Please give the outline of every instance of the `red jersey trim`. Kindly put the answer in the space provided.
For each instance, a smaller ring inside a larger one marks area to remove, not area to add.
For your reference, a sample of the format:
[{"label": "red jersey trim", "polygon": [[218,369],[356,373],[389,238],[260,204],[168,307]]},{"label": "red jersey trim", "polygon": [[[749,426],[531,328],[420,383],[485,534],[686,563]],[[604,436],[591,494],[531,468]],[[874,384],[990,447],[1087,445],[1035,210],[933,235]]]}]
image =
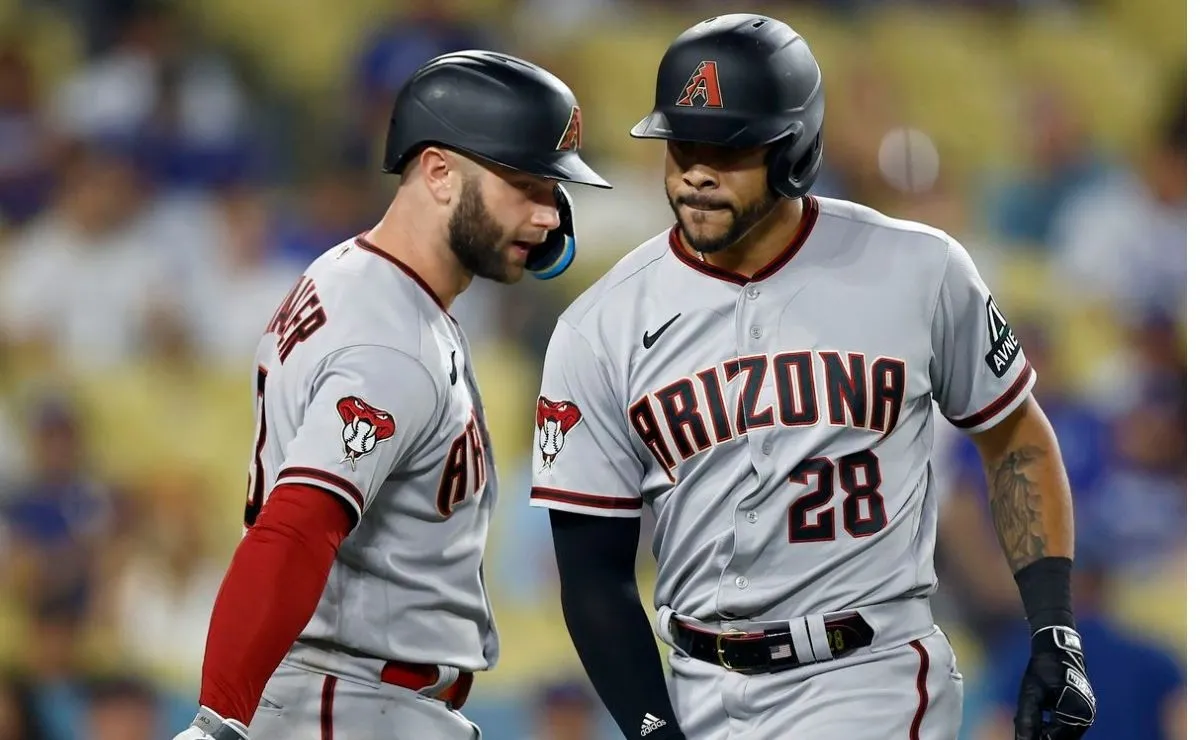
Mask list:
[{"label": "red jersey trim", "polygon": [[444,313],[448,310],[441,300],[429,285],[418,273],[405,263],[394,256],[386,252],[369,242],[362,234],[355,238],[357,246],[388,261],[403,272],[421,287]]},{"label": "red jersey trim", "polygon": [[975,414],[962,419],[950,419],[951,423],[959,428],[970,429],[985,423],[990,420],[1002,411],[1017,397],[1026,389],[1033,374],[1032,364],[1027,361],[1024,368],[1010,387],[1000,396],[987,406]]},{"label": "red jersey trim", "polygon": [[923,645],[918,641],[913,641],[908,644],[915,650],[919,658],[919,664],[916,679],[916,687],[918,698],[917,707],[910,726],[909,740],[920,740],[920,728],[929,705],[928,676],[930,664],[929,654]]},{"label": "red jersey trim", "polygon": [[352,503],[356,510],[356,514],[360,517],[365,505],[365,500],[363,495],[355,484],[337,475],[316,468],[300,467],[289,467],[280,471],[277,477],[277,485],[293,482],[306,482],[310,485],[316,484],[323,489],[334,490]]},{"label": "red jersey trim", "polygon": [[534,486],[531,490],[531,498],[534,499],[608,510],[629,510],[636,511],[642,509],[642,500],[638,498],[633,498],[602,496],[559,489]]},{"label": "red jersey trim", "polygon": [[807,195],[802,197],[804,205],[801,221],[792,239],[781,253],[749,277],[716,266],[701,260],[696,256],[683,244],[680,234],[680,228],[677,223],[670,231],[669,242],[672,250],[678,259],[686,265],[706,275],[739,285],[766,279],[780,270],[800,251],[815,226],[819,212],[818,200]]}]

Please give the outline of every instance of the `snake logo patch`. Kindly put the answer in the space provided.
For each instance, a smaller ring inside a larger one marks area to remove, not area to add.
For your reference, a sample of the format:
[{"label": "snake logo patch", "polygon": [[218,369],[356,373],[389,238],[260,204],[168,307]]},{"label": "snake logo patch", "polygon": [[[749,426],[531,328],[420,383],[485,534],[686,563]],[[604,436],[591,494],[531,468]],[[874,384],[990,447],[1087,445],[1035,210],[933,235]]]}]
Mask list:
[{"label": "snake logo patch", "polygon": [[538,446],[542,455],[543,469],[549,468],[563,448],[566,434],[581,420],[582,415],[577,405],[570,401],[552,401],[541,395],[538,399],[536,417]]},{"label": "snake logo patch", "polygon": [[374,451],[379,443],[392,437],[396,430],[395,421],[390,413],[370,405],[358,397],[350,396],[338,400],[337,411],[343,423],[342,439],[344,450],[343,462],[349,462],[352,471],[358,459]]}]

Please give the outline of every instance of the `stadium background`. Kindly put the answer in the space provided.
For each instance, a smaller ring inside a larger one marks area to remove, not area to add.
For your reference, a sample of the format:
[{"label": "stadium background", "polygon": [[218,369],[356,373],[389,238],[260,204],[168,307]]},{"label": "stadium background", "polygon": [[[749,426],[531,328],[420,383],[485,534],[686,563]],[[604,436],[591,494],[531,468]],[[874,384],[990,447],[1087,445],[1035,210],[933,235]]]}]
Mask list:
[{"label": "stadium background", "polygon": [[[493,740],[615,737],[584,684],[560,618],[544,513],[526,506],[532,410],[543,348],[558,311],[620,256],[670,223],[661,188],[661,144],[633,141],[626,134],[651,102],[657,59],[677,32],[713,13],[749,9],[787,19],[812,43],[828,84],[827,163],[817,191],[946,228],[969,248],[1041,373],[1038,395],[1056,423],[1075,489],[1080,546],[1080,607],[1101,708],[1093,738],[1157,738],[1153,717],[1179,719],[1185,637],[1184,556],[1185,8],[1179,0],[979,0],[908,2],[869,0],[747,4],[680,0],[191,0],[0,0],[0,660],[0,738],[126,740],[169,737],[191,718],[211,599],[238,538],[252,428],[250,352],[281,295],[312,256],[374,223],[395,183],[377,172],[390,95],[415,65],[438,53],[471,46],[504,50],[541,62],[574,86],[584,108],[584,153],[617,187],[609,193],[576,188],[581,258],[565,279],[502,290],[478,282],[453,308],[473,342],[504,486],[487,567],[502,630],[502,665],[480,681],[466,710]],[[1023,654],[1014,588],[989,529],[977,460],[956,429],[938,430],[942,513],[940,619],[957,648],[968,688],[966,738],[1004,737],[986,730]]]}]

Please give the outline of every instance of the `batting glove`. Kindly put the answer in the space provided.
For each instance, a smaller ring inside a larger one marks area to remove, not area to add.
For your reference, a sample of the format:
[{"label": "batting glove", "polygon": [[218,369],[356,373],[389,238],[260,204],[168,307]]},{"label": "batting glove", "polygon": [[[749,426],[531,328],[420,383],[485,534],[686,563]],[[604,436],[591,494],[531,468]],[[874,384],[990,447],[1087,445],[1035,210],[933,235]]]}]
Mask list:
[{"label": "batting glove", "polygon": [[526,260],[526,268],[533,277],[542,280],[548,280],[564,273],[574,260],[576,251],[572,200],[564,186],[558,183],[553,190],[560,221],[559,227],[549,233],[544,241],[531,250]]},{"label": "batting glove", "polygon": [[1096,711],[1096,700],[1086,672],[1081,639],[1076,630],[1062,626],[1049,626],[1036,631],[1032,637],[1031,656],[1020,687],[1015,720],[1016,740],[1073,740],[1081,737],[1094,722]]},{"label": "batting glove", "polygon": [[249,740],[248,728],[237,720],[223,718],[203,705],[196,717],[188,728],[176,736],[173,740]]}]

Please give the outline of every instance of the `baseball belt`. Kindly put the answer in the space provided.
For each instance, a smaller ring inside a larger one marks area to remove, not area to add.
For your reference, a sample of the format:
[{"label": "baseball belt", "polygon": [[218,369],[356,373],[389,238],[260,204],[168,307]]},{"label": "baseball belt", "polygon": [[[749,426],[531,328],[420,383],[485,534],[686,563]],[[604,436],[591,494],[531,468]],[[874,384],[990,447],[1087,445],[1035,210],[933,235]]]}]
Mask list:
[{"label": "baseball belt", "polygon": [[[750,675],[786,670],[817,661],[802,661],[800,656],[815,654],[811,646],[805,646],[805,650],[798,650],[793,640],[792,630],[787,624],[777,627],[769,627],[759,632],[747,632],[732,630],[718,632],[702,629],[672,616],[668,624],[675,646],[690,657],[717,665],[734,672]],[[839,658],[855,650],[871,645],[875,635],[874,630],[856,610],[824,618],[824,636],[833,659]],[[821,638],[810,630],[809,640]]]},{"label": "baseball belt", "polygon": [[435,665],[410,663],[397,661],[389,661],[384,664],[381,673],[380,680],[384,683],[405,688],[444,702],[456,710],[461,709],[465,703],[473,683],[473,673],[464,671],[449,685],[431,694],[425,692],[437,686],[441,678],[440,669]]}]

